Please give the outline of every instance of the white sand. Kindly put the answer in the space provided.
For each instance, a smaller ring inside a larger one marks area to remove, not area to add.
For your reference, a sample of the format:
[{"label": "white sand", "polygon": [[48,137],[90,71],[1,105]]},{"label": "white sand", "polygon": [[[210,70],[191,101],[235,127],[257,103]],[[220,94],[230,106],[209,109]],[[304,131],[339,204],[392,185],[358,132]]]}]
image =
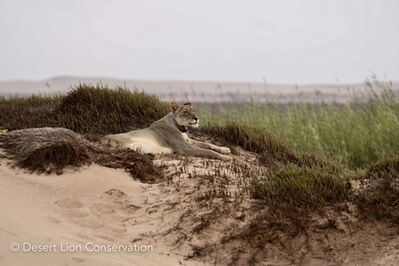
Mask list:
[{"label": "white sand", "polygon": [[[150,231],[157,226],[157,220],[143,225],[138,225],[131,221],[140,217],[144,212],[144,208],[151,200],[144,198],[144,185],[134,180],[124,171],[105,168],[98,166],[91,166],[78,172],[71,171],[61,176],[44,176],[32,175],[5,166],[4,161],[0,167],[0,208],[2,212],[0,220],[0,265],[69,265],[73,264],[86,265],[161,265],[178,265],[181,261],[184,265],[188,264],[181,256],[173,254],[166,255],[168,248],[164,243],[158,241],[153,243],[139,241],[134,244],[153,244],[153,252],[112,252],[108,253],[84,252],[60,252],[62,243],[65,249],[67,244],[80,246],[84,248],[87,243],[129,245],[133,239],[140,238],[141,233]],[[20,250],[24,249],[22,243],[57,245],[55,252],[34,253],[21,251],[13,253],[8,249],[11,242],[16,242],[20,244]]]}]

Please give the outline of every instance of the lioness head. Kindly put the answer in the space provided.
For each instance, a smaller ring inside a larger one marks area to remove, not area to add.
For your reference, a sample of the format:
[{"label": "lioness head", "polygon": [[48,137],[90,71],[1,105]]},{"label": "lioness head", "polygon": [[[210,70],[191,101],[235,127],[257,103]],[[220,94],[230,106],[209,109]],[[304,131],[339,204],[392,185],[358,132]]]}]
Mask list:
[{"label": "lioness head", "polygon": [[180,126],[184,127],[193,128],[197,128],[199,125],[199,117],[193,108],[191,103],[187,102],[182,105],[178,105],[177,103],[173,102],[172,101],[171,105],[173,113],[174,114],[176,123]]}]

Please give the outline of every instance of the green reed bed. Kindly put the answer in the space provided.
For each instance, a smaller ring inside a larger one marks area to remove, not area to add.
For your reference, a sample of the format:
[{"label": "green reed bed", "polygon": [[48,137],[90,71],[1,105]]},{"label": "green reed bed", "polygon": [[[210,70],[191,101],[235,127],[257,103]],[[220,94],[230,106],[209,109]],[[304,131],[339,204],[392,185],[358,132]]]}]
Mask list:
[{"label": "green reed bed", "polygon": [[282,139],[295,149],[303,151],[322,153],[332,157],[351,168],[363,168],[374,162],[399,154],[399,103],[393,96],[391,92],[387,91],[381,95],[373,94],[367,102],[355,102],[351,104],[324,104],[320,105],[302,104],[292,104],[281,106],[274,104],[258,104],[253,102],[239,110],[233,108],[225,109],[221,108],[218,112],[210,112],[203,108],[201,119],[205,125],[215,125],[222,126],[232,121],[239,124],[262,127],[270,134]]}]

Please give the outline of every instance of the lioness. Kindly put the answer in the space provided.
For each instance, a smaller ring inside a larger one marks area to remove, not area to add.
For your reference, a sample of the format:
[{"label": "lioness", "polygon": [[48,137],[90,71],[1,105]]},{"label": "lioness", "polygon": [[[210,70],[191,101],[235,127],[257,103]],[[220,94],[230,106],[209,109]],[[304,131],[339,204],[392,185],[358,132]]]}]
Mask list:
[{"label": "lioness", "polygon": [[226,147],[222,147],[188,138],[186,133],[188,129],[198,127],[199,123],[199,117],[195,112],[190,101],[179,106],[176,102],[171,102],[172,111],[156,122],[152,123],[150,127],[119,134],[107,135],[100,140],[100,143],[114,147],[129,148],[134,150],[142,154],[146,154],[173,153],[206,157],[223,160],[229,160],[230,157],[222,154],[230,154],[230,149]]}]

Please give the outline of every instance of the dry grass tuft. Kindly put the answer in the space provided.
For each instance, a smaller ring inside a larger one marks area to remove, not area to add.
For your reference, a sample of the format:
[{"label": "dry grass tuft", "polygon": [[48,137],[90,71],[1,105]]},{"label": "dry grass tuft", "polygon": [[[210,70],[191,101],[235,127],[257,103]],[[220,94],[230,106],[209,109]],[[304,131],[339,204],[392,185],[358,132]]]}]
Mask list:
[{"label": "dry grass tuft", "polygon": [[154,166],[152,162],[153,156],[149,155],[143,155],[139,154],[132,150],[128,149],[116,149],[110,150],[108,149],[107,151],[101,150],[101,152],[97,152],[95,156],[95,163],[106,167],[113,168],[120,168],[124,169],[131,174],[131,176],[145,183],[157,183],[163,180],[163,176],[157,167]]},{"label": "dry grass tuft", "polygon": [[70,130],[61,128],[33,128],[31,129],[16,130],[0,135],[0,147],[4,149],[8,155],[8,158],[15,160],[15,165],[22,168],[25,168],[32,172],[47,173],[54,171],[59,172],[64,168],[69,165],[78,167],[86,164],[90,164],[93,159],[88,149],[84,139]]},{"label": "dry grass tuft", "polygon": [[373,218],[392,221],[398,224],[399,218],[399,157],[394,157],[392,158],[383,160],[370,166],[362,180],[362,185],[360,190],[356,197],[357,204],[364,217]]},{"label": "dry grass tuft", "polygon": [[147,127],[153,122],[161,118],[170,111],[168,104],[160,101],[157,97],[140,92],[132,92],[126,89],[119,88],[112,90],[98,86],[94,87],[85,85],[80,85],[68,93],[69,94],[61,99],[60,104],[56,110],[57,119],[59,126],[71,129],[71,130],[88,135],[100,135],[125,132],[133,129]]},{"label": "dry grass tuft", "polygon": [[298,152],[268,132],[263,128],[234,123],[229,123],[224,126],[208,126],[202,131],[219,138],[232,145],[238,145],[247,150],[258,153],[260,163],[269,167],[270,171],[268,176],[261,178],[257,176],[248,176],[252,181],[249,189],[252,197],[256,200],[254,204],[256,211],[255,217],[246,229],[239,233],[239,237],[244,238],[259,247],[263,247],[267,241],[273,239],[278,231],[282,231],[296,234],[306,229],[309,224],[309,220],[313,212],[322,212],[324,208],[349,199],[351,195],[351,187],[349,181],[350,172],[345,169],[335,161],[321,155],[308,153]]},{"label": "dry grass tuft", "polygon": [[209,135],[221,138],[226,142],[232,145],[238,145],[249,151],[255,152],[261,155],[261,161],[267,164],[272,164],[278,162],[298,162],[299,159],[297,154],[290,147],[280,140],[268,133],[264,128],[235,123],[234,121],[223,126],[205,126],[201,131]]},{"label": "dry grass tuft", "polygon": [[0,148],[4,149],[5,153],[4,157],[14,160],[14,165],[28,170],[31,172],[61,174],[63,169],[68,166],[81,167],[79,166],[88,165],[94,162],[100,165],[113,168],[122,168],[129,172],[135,178],[137,178],[143,182],[153,183],[161,179],[161,175],[157,168],[153,166],[150,156],[143,156],[131,150],[121,149],[111,149],[98,146],[86,140],[83,136],[79,135],[68,129],[62,128],[32,128],[12,131],[0,135]]},{"label": "dry grass tuft", "polygon": [[252,186],[252,194],[253,198],[257,199],[257,205],[259,209],[257,217],[251,223],[249,228],[244,234],[261,247],[268,241],[272,239],[277,230],[283,231],[287,231],[294,235],[306,229],[308,225],[312,213],[321,213],[326,206],[334,206],[334,204],[348,200],[351,194],[349,182],[344,177],[320,167],[303,167],[293,164],[288,164],[280,169],[267,180],[255,181]]},{"label": "dry grass tuft", "polygon": [[104,134],[125,132],[135,128],[141,128],[149,126],[151,123],[159,119],[169,112],[168,104],[160,101],[157,97],[140,92],[130,92],[129,90],[120,88],[113,90],[100,86],[79,85],[68,93],[66,96],[48,97],[34,96],[26,98],[14,98],[8,99],[0,98],[0,126],[5,129],[12,130],[27,128],[52,127],[61,127],[70,129],[76,132],[84,134],[92,139],[96,139]]},{"label": "dry grass tuft", "polygon": [[54,114],[54,111],[60,103],[60,97],[50,97],[33,96],[25,98],[9,98],[11,99],[0,98],[0,127],[10,130],[13,130],[25,128],[46,127],[53,127],[57,126],[57,120]]}]

